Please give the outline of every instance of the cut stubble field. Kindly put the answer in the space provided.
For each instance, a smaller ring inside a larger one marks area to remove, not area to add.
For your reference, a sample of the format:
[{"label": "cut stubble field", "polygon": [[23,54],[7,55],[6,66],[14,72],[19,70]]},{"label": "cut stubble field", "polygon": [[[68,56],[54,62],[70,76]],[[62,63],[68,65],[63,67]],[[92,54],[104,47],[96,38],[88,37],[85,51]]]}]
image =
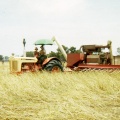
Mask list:
[{"label": "cut stubble field", "polygon": [[10,74],[9,69],[9,63],[3,63],[5,64],[0,63],[0,120],[102,120],[120,120],[120,70],[111,71],[99,70],[90,70],[75,72],[50,73],[46,72],[37,72],[31,73],[29,72],[17,75],[18,74]]}]

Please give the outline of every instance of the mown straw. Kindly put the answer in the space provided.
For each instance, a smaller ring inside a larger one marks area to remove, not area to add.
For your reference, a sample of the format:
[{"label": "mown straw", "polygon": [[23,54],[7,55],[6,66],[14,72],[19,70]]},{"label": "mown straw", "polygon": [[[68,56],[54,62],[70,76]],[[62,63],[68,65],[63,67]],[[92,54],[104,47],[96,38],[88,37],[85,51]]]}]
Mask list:
[{"label": "mown straw", "polygon": [[51,73],[43,72],[29,73],[25,73],[18,75],[9,73],[9,66],[5,63],[4,65],[0,65],[0,119],[6,119],[11,120],[15,119],[26,120],[86,120],[114,120],[120,120],[120,70],[112,71],[96,70],[92,70],[76,72]]}]

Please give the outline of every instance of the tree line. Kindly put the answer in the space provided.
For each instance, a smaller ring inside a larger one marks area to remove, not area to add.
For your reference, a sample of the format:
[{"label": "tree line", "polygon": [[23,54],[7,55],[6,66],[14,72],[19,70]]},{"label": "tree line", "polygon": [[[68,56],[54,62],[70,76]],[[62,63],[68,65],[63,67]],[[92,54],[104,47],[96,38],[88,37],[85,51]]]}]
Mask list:
[{"label": "tree line", "polygon": [[9,59],[9,57],[7,56],[0,55],[0,61],[8,61]]},{"label": "tree line", "polygon": [[[51,57],[56,57],[63,61],[65,61],[65,59],[59,48],[57,48],[57,52],[54,52],[52,51],[46,56]],[[72,46],[69,48],[64,45],[62,45],[63,48],[67,54],[70,53],[80,53],[81,52],[80,49],[75,49],[77,48]],[[28,57],[33,57],[34,55],[33,56],[33,51],[29,51],[31,52],[27,52],[26,55]],[[118,47],[117,50],[117,55],[120,55],[120,47]]]},{"label": "tree line", "polygon": [[[51,51],[49,54],[46,55],[49,57],[56,57],[63,61],[65,61],[65,59],[59,48],[58,47],[56,52]],[[62,46],[63,48],[67,54],[70,53],[80,53],[80,50],[78,50],[74,47],[73,46],[69,48],[63,45]],[[33,56],[33,51],[28,51],[30,52],[26,52],[26,56],[29,57],[33,57],[34,55]]]},{"label": "tree line", "polygon": [[[65,59],[59,48],[58,47],[56,52],[51,51],[49,54],[46,55],[49,57],[56,57],[63,61],[65,61]],[[82,52],[78,49],[75,49],[77,48],[72,46],[69,48],[64,45],[63,46],[62,44],[63,48],[67,54],[70,53],[78,53]],[[26,54],[27,57],[34,57],[34,51],[27,51]],[[9,57],[7,56],[0,55],[0,61],[1,61],[3,60],[8,61]],[[118,47],[117,50],[118,55],[120,55],[120,47]]]}]

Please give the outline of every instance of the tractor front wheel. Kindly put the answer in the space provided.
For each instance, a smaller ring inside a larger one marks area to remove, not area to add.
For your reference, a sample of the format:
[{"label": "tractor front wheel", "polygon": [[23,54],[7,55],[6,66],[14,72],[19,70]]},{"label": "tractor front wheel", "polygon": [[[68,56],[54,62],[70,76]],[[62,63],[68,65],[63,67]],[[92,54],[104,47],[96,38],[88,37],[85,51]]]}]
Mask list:
[{"label": "tractor front wheel", "polygon": [[51,60],[45,67],[44,69],[47,71],[55,72],[59,72],[63,71],[63,68],[61,63],[57,60]]}]

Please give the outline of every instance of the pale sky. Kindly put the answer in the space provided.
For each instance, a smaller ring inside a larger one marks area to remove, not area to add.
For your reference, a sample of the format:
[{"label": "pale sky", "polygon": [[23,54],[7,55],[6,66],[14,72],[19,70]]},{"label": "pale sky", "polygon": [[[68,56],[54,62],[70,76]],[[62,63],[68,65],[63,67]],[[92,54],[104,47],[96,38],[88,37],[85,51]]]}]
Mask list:
[{"label": "pale sky", "polygon": [[[26,40],[26,51],[31,51],[35,49],[33,44],[36,40],[44,38],[47,39],[51,39],[54,35],[58,41],[68,47],[71,46],[77,47],[77,49],[84,44],[89,44],[106,45],[108,40],[111,40],[113,44],[113,53],[115,54],[117,47],[120,47],[120,0],[0,0],[0,55],[11,55],[11,53],[15,53],[17,55],[21,55],[23,52],[23,46],[22,42],[24,37]],[[51,48],[54,48],[54,44]]]}]

